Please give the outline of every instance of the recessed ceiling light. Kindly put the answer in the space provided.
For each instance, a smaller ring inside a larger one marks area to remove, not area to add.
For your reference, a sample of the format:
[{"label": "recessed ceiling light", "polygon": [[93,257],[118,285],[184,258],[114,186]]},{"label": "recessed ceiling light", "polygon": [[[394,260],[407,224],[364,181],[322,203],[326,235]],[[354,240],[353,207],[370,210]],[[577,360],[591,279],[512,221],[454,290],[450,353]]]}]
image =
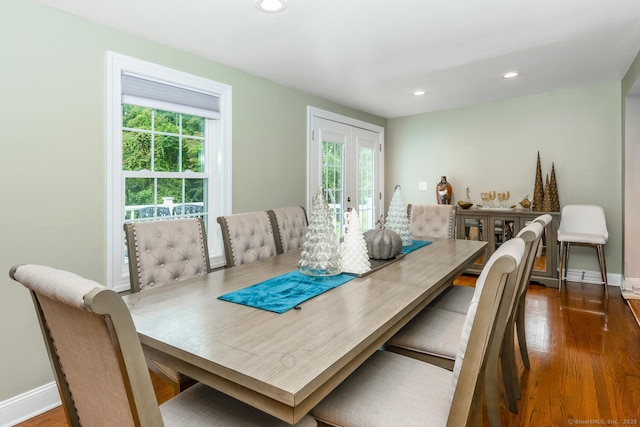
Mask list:
[{"label": "recessed ceiling light", "polygon": [[275,13],[283,11],[287,6],[287,0],[256,0],[256,7],[261,11],[267,13]]},{"label": "recessed ceiling light", "polygon": [[516,71],[509,71],[511,72],[507,72],[502,75],[502,78],[507,79],[514,78],[518,76],[520,74]]},{"label": "recessed ceiling light", "polygon": [[413,92],[413,95],[416,96],[421,96],[425,94],[426,92],[422,90],[417,90]]}]

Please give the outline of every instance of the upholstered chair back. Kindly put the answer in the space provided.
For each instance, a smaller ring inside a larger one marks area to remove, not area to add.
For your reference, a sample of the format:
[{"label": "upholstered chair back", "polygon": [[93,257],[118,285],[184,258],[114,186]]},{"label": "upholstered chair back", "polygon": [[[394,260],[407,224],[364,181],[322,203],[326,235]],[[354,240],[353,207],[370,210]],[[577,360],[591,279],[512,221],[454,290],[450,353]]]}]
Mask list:
[{"label": "upholstered chair back", "polygon": [[271,220],[277,251],[279,253],[284,253],[296,249],[301,248],[304,242],[308,224],[308,219],[304,207],[299,206],[274,209],[267,212]]},{"label": "upholstered chair back", "polygon": [[124,226],[127,242],[130,278],[133,292],[177,282],[198,276],[206,275],[210,269],[209,257],[206,234],[203,218],[194,218],[174,219],[132,223],[125,223]]},{"label": "upholstered chair back", "polygon": [[97,283],[68,272],[37,265],[23,265],[12,268],[11,277],[29,289],[31,293],[63,403],[70,425],[105,425],[105,420],[113,426],[162,425],[162,420],[137,334],[126,305],[118,294]]},{"label": "upholstered chair back", "polygon": [[[525,242],[519,238],[514,238],[501,245],[488,260],[476,282],[476,288],[465,319],[453,371],[452,406],[447,425],[467,425],[468,408],[481,400],[482,382],[490,360],[490,351],[502,342],[508,309],[505,305],[511,305],[517,290],[520,266],[525,252]],[[456,420],[458,415],[464,415],[462,419]]]},{"label": "upholstered chair back", "polygon": [[437,205],[415,204],[409,204],[407,208],[410,225],[410,229],[413,237],[447,238],[451,239],[455,238],[455,216],[456,208],[452,205]]},{"label": "upholstered chair back", "polygon": [[277,255],[275,239],[271,221],[266,211],[242,213],[218,217],[217,220],[220,225],[224,244],[227,267],[253,262],[262,259]]}]

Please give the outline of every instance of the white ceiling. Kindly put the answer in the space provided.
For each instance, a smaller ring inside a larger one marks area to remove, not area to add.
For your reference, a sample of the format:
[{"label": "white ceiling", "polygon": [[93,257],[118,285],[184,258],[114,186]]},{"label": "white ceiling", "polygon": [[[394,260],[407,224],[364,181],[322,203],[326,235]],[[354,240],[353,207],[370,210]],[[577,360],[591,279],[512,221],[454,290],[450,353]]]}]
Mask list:
[{"label": "white ceiling", "polygon": [[[323,97],[366,112],[390,118],[536,94],[620,81],[640,49],[640,0],[291,0],[282,14],[266,14],[258,11],[251,0],[36,0],[42,3],[111,27],[168,45],[292,88]],[[517,69],[521,74],[517,79],[502,80],[501,73]],[[421,97],[411,95],[418,88],[428,93]]]}]

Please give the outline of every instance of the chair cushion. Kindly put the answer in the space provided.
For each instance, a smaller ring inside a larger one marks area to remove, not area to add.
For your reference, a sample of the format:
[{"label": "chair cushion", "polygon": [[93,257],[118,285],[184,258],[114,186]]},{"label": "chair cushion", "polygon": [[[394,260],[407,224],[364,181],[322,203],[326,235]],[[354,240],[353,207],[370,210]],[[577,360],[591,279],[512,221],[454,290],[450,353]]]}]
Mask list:
[{"label": "chair cushion", "polygon": [[417,237],[454,238],[455,218],[455,206],[449,205],[425,205],[417,204],[411,206],[409,214],[410,218],[410,227],[412,236]]},{"label": "chair cushion", "polygon": [[378,351],[362,365],[312,410],[311,414],[320,421],[333,426],[420,426],[445,426],[451,406],[452,373],[445,369],[420,361],[386,351]]},{"label": "chair cushion", "polygon": [[606,244],[608,239],[608,235],[589,233],[567,232],[562,232],[558,231],[557,238],[558,241],[563,242],[581,243],[588,244]]},{"label": "chair cushion", "polygon": [[[165,426],[225,426],[253,426],[257,427],[268,426],[291,426],[289,424],[202,384],[196,384],[161,405],[160,409]],[[294,426],[303,427],[311,427],[317,424],[311,416],[305,416]]]},{"label": "chair cushion", "polygon": [[455,360],[460,343],[461,334],[466,315],[438,308],[428,306],[389,340],[389,344],[417,352],[452,360]]},{"label": "chair cushion", "polygon": [[451,286],[429,305],[429,306],[458,313],[465,314],[467,313],[470,303],[474,294],[475,288],[467,286]]}]

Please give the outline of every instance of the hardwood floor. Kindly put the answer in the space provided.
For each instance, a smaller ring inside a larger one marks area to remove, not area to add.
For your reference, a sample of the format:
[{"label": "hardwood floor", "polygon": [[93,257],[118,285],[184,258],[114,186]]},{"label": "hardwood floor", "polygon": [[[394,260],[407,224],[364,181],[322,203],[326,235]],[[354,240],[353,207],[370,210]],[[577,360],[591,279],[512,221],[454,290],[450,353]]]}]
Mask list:
[{"label": "hardwood floor", "polygon": [[[602,286],[569,283],[560,296],[557,289],[531,284],[527,297],[526,329],[531,369],[524,369],[518,357],[522,399],[518,401],[518,414],[508,412],[502,390],[501,403],[502,425],[508,427],[533,426],[566,426],[583,424],[640,425],[640,329],[627,303],[621,296],[618,288],[610,286],[610,299],[604,302]],[[57,408],[18,425],[22,427],[48,426],[53,427],[67,427],[62,408]],[[167,400],[172,393],[159,378],[152,375],[157,396],[160,402]],[[474,284],[474,277],[463,277],[459,284]]]}]

